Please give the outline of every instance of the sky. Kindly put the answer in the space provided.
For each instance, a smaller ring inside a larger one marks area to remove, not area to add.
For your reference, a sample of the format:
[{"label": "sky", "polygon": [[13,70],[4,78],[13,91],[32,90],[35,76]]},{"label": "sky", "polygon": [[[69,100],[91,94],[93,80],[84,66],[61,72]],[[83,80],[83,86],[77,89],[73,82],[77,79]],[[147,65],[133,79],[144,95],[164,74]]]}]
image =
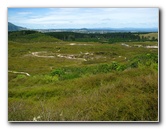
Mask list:
[{"label": "sky", "polygon": [[18,26],[27,27],[25,28],[34,29],[56,29],[75,28],[128,28],[158,28],[159,20],[159,9],[157,8],[8,8],[8,22],[10,22]]}]

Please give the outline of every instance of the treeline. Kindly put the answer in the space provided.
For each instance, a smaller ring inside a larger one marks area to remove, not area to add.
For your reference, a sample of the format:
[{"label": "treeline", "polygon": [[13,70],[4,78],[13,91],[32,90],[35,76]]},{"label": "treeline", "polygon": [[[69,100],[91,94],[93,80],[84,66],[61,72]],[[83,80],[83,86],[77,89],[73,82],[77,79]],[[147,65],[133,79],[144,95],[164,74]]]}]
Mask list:
[{"label": "treeline", "polygon": [[7,33],[9,34],[8,39],[14,41],[35,41],[54,41],[59,39],[65,41],[70,41],[87,42],[93,42],[108,43],[125,42],[134,42],[151,41],[155,41],[159,40],[154,37],[150,37],[142,36],[139,35],[144,33],[132,33],[128,32],[122,33],[123,32],[115,33],[103,33],[105,34],[97,33],[89,33],[91,34],[85,33],[67,32],[55,32],[43,33],[31,30],[22,30],[24,31],[19,31],[11,32]]},{"label": "treeline", "polygon": [[18,31],[8,32],[8,40],[11,41],[25,43],[29,42],[27,43],[33,42],[31,43],[36,42],[55,42],[60,41],[60,40],[52,36],[47,35],[43,33],[31,30],[25,30],[21,31]]},{"label": "treeline", "polygon": [[8,32],[9,36],[15,36],[28,35],[28,34],[41,33],[36,31],[30,30],[23,30],[21,31],[10,31]]},{"label": "treeline", "polygon": [[92,34],[83,33],[67,32],[48,32],[50,33],[46,33],[46,34],[62,40],[65,41],[71,41],[88,42],[95,42],[108,43],[123,42],[144,41],[157,41],[157,39],[153,38],[151,39],[147,37],[140,37],[139,33],[129,33],[131,32],[125,33],[108,33],[102,34],[98,33]]}]

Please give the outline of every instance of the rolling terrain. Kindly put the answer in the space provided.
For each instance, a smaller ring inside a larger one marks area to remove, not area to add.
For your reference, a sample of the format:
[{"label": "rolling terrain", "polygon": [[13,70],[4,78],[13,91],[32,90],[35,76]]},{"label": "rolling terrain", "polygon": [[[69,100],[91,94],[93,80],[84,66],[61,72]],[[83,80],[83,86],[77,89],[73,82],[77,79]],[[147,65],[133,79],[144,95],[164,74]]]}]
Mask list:
[{"label": "rolling terrain", "polygon": [[[58,33],[59,37],[57,35],[57,33],[42,33],[34,31],[18,31],[14,32],[9,32],[8,51],[8,120],[11,121],[158,121],[158,92],[158,38],[157,33],[142,33],[134,34],[128,33],[116,35],[114,39],[109,35],[108,36],[97,34],[98,37],[96,41],[95,33],[91,38],[86,36],[89,34],[82,34],[72,33],[75,37],[73,38],[67,34],[68,38],[58,38],[64,36],[67,33]],[[102,43],[98,36],[102,36]],[[116,36],[120,37],[118,41]],[[123,36],[126,35],[127,39]]]}]

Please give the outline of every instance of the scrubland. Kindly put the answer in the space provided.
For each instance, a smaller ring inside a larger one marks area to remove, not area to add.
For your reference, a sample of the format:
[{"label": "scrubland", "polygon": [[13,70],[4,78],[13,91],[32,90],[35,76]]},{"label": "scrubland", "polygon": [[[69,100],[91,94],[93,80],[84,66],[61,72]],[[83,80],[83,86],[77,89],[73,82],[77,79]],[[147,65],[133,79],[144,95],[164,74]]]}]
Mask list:
[{"label": "scrubland", "polygon": [[[158,41],[130,42],[107,43],[91,42],[84,42],[64,41],[50,37],[48,38],[42,34],[38,34],[36,39],[32,40],[30,35],[30,41],[25,41],[25,37],[14,40],[9,38],[8,49],[8,70],[10,71],[8,74],[8,120],[11,121],[111,121],[158,121],[159,117],[159,109],[158,103],[159,99],[158,70],[158,48],[148,48],[145,46],[158,46]],[[18,72],[25,72],[30,75],[24,74]],[[21,42],[23,38],[25,42]]]}]

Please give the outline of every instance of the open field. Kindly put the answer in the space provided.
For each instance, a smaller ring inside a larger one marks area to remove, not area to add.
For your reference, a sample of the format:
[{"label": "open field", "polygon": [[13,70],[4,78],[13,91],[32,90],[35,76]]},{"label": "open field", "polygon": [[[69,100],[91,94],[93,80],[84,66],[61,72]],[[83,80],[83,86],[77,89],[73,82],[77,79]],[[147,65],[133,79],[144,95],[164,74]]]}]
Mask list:
[{"label": "open field", "polygon": [[158,39],[158,33],[149,33],[145,34],[142,34],[138,35],[142,38],[143,35],[145,37],[149,39],[155,38],[153,39]]},{"label": "open field", "polygon": [[[65,41],[41,34],[37,34],[37,38],[32,39],[30,35],[28,42],[24,39],[25,37],[14,38],[15,35],[9,39],[8,48],[8,120],[11,121],[158,121],[158,45],[157,41],[133,42],[121,42],[109,44],[108,43],[90,42]],[[23,42],[20,41],[24,38]]]}]

